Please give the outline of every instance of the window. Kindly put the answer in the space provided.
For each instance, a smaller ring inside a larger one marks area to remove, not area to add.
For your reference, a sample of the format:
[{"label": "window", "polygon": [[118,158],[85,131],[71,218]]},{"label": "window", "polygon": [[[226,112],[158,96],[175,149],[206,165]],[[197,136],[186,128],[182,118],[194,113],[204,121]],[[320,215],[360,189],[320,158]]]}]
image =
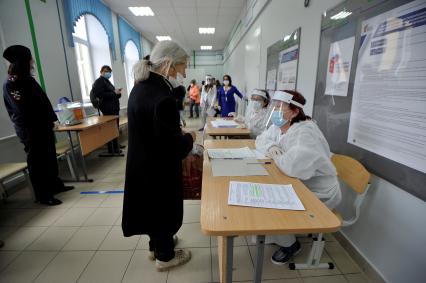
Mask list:
[{"label": "window", "polygon": [[[100,22],[93,15],[83,15],[76,23],[73,35],[80,85],[83,103],[90,101],[90,93],[94,80],[99,74],[101,66],[106,65],[111,66],[111,58],[108,41],[108,37]],[[113,77],[109,80],[113,83]]]},{"label": "window", "polygon": [[129,96],[131,89],[132,89],[134,84],[133,67],[135,63],[139,60],[139,53],[137,48],[133,41],[129,40],[126,44],[124,54],[124,67],[126,79],[128,94]]}]

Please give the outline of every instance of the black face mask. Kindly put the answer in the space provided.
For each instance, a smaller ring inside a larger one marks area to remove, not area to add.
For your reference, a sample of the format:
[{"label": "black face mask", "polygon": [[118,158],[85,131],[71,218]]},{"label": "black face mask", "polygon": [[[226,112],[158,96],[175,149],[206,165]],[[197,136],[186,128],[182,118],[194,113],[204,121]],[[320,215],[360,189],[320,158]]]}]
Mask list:
[{"label": "black face mask", "polygon": [[180,99],[183,98],[186,94],[186,90],[184,86],[181,85],[175,88],[173,88],[172,93],[173,91],[173,95],[176,99]]}]

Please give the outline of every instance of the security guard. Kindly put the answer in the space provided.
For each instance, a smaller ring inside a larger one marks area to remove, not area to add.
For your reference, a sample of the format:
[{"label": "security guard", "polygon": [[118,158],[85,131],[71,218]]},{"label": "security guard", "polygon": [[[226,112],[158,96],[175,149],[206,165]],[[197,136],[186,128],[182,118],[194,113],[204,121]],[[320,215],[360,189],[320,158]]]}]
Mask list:
[{"label": "security guard", "polygon": [[6,48],[2,56],[11,63],[8,70],[8,77],[3,86],[3,93],[5,105],[11,120],[14,124],[16,133],[20,140],[24,145],[24,149],[27,155],[27,161],[30,178],[35,194],[36,200],[42,204],[51,206],[63,203],[54,197],[54,194],[72,189],[72,186],[65,186],[58,176],[58,166],[56,157],[55,140],[53,129],[54,123],[58,119],[46,94],[33,77],[34,67],[34,61],[29,49],[20,45],[14,45]]}]

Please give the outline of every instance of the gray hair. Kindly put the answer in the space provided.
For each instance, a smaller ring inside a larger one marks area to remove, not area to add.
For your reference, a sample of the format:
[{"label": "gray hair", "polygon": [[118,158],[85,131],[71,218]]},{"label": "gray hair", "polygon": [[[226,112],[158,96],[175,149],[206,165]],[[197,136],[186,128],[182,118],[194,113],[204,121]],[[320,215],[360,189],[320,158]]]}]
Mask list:
[{"label": "gray hair", "polygon": [[149,71],[159,72],[164,71],[168,72],[168,69],[172,66],[179,64],[186,63],[186,61],[189,56],[186,52],[180,45],[173,41],[159,41],[154,47],[149,57],[149,60],[143,59],[137,62],[133,67],[134,78],[136,82],[143,81],[149,78]]}]

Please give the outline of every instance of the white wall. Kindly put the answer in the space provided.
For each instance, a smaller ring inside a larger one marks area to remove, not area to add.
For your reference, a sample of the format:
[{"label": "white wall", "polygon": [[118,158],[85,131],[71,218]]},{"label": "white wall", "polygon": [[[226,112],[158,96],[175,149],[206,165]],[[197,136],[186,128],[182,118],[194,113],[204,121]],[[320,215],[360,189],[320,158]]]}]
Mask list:
[{"label": "white wall", "polygon": [[141,45],[143,56],[143,57],[151,53],[151,51],[153,47],[153,43],[152,43],[148,40],[145,37],[141,36]]},{"label": "white wall", "polygon": [[217,52],[195,52],[195,68],[194,65],[194,53],[190,54],[189,62],[189,66],[186,70],[186,78],[184,81],[185,85],[188,86],[193,78],[197,81],[197,84],[201,85],[201,83],[205,78],[206,75],[210,75],[222,82],[223,72],[222,55]]},{"label": "white wall", "polygon": [[[374,177],[371,188],[362,207],[362,215],[356,224],[342,230],[344,234],[354,246],[387,282],[425,282],[426,278],[426,237],[426,206],[425,202],[407,193],[401,189],[378,177]],[[312,1],[308,8],[303,8],[303,1],[293,0],[283,1],[271,0],[241,40],[224,61],[224,73],[229,73],[237,86],[256,84],[260,87],[265,87],[266,59],[267,47],[295,29],[301,26],[301,40],[298,76],[298,89],[307,99],[307,113],[312,114],[316,77],[320,31],[321,13],[341,2],[340,0],[332,0]],[[255,68],[251,54],[254,50],[247,50],[246,46],[252,44],[257,27],[261,27],[261,44],[259,49],[260,59],[259,76],[246,69]],[[350,200],[352,196],[344,191],[344,198]],[[346,200],[342,205],[347,213]]]}]

